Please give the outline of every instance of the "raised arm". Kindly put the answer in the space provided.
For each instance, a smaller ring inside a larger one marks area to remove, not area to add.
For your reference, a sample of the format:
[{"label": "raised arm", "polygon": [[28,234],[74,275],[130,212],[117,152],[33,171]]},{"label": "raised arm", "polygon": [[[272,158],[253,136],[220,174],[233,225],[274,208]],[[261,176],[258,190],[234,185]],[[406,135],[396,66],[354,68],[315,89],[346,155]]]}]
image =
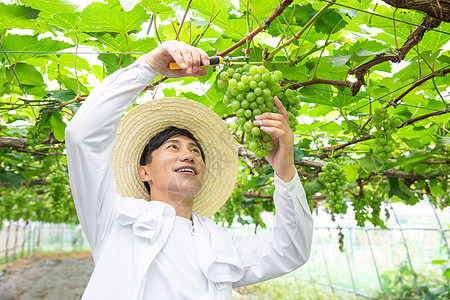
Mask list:
[{"label": "raised arm", "polygon": [[[109,231],[114,213],[115,186],[110,163],[110,159],[114,144],[117,129],[122,116],[131,106],[142,91],[159,73],[170,77],[201,76],[206,74],[206,70],[199,67],[201,60],[205,66],[209,64],[208,57],[204,51],[190,46],[184,43],[171,41],[164,43],[126,68],[117,71],[106,78],[90,94],[66,128],[66,144],[70,183],[77,211],[78,217],[90,244],[93,249],[101,247]],[[170,61],[176,61],[182,70],[167,70]]]},{"label": "raised arm", "polygon": [[288,122],[288,114],[276,96],[274,100],[279,113],[264,113],[256,118],[255,125],[260,126],[261,130],[272,135],[273,149],[265,159],[273,166],[275,173],[275,185],[274,200],[276,212],[273,231],[267,235],[244,237],[233,237],[238,252],[244,266],[244,276],[240,281],[233,283],[233,287],[248,285],[277,277],[292,271],[305,263],[309,257],[312,242],[313,222],[304,190],[300,182],[294,163],[293,149],[294,143],[294,136]]}]

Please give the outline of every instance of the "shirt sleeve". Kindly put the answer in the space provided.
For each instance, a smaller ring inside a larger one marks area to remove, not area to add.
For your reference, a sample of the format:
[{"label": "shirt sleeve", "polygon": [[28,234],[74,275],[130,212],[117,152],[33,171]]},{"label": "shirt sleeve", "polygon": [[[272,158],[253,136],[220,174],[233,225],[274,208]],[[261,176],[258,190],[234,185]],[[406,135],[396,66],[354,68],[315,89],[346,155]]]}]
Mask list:
[{"label": "shirt sleeve", "polygon": [[114,212],[115,186],[110,161],[118,126],[122,116],[131,106],[139,95],[148,84],[152,80],[159,74],[145,62],[139,59],[135,63],[108,76],[89,95],[66,128],[66,147],[70,184],[79,220],[90,244],[93,249],[101,247],[111,227]]},{"label": "shirt sleeve", "polygon": [[275,174],[275,185],[274,200],[276,211],[273,230],[267,235],[262,235],[243,237],[233,236],[233,240],[244,267],[244,275],[242,279],[234,283],[232,287],[237,287],[256,283],[271,279],[285,274],[294,270],[302,265],[308,260],[312,243],[313,223],[311,214],[303,187],[297,173],[291,181],[287,183],[282,180]]}]

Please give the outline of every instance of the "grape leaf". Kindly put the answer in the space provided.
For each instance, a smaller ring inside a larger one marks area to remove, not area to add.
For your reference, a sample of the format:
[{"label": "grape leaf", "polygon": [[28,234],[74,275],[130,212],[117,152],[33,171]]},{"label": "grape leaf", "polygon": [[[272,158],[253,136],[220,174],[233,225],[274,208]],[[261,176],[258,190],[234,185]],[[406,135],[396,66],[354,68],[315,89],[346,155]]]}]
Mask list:
[{"label": "grape leaf", "polygon": [[125,34],[133,32],[137,32],[141,30],[141,24],[149,19],[150,15],[146,13],[145,9],[141,6],[137,5],[130,11],[124,11],[121,6],[119,0],[108,0],[107,3],[95,2],[84,8],[81,14],[79,29],[86,32],[113,32]]}]

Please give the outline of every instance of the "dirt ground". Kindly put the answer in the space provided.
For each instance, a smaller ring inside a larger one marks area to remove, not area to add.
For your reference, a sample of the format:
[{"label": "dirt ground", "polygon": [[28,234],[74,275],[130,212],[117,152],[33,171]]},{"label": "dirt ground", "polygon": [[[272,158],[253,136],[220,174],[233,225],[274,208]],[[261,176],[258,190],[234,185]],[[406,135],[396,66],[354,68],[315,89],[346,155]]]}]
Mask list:
[{"label": "dirt ground", "polygon": [[0,300],[33,300],[37,299],[56,300],[66,299],[69,300],[79,300],[87,284],[94,267],[90,252],[71,252],[69,253],[61,253],[34,255],[17,261],[6,269],[0,270]]},{"label": "dirt ground", "polygon": [[[0,265],[0,296],[0,300],[37,300],[41,299],[50,300],[79,300],[87,284],[94,267],[90,252],[79,252],[57,253],[33,255],[16,261],[6,269]],[[248,299],[246,296],[240,295],[237,291],[233,291],[233,300]]]}]

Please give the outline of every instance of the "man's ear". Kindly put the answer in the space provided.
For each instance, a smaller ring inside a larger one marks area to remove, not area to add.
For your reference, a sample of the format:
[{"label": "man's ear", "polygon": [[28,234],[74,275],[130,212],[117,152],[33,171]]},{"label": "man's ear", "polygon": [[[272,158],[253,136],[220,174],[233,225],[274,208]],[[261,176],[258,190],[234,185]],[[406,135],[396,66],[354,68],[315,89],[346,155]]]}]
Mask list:
[{"label": "man's ear", "polygon": [[138,176],[142,181],[147,182],[148,182],[152,180],[149,168],[147,168],[149,167],[144,165],[139,167],[137,173],[138,171]]}]

